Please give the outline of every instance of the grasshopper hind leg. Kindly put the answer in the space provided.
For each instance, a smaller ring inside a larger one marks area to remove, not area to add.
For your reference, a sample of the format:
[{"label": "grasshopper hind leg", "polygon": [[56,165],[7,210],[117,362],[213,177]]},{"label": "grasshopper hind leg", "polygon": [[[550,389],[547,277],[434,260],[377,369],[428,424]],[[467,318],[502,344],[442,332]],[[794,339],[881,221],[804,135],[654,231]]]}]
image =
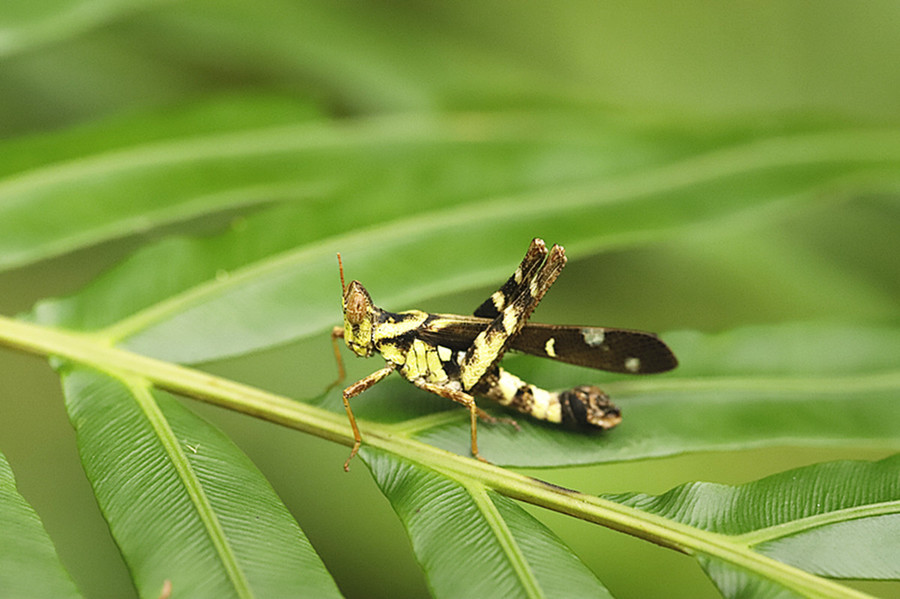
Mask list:
[{"label": "grasshopper hind leg", "polygon": [[460,388],[444,384],[433,383],[422,380],[412,380],[413,384],[420,388],[445,398],[450,399],[466,407],[470,413],[470,422],[471,452],[472,456],[482,462],[489,463],[486,459],[481,456],[478,449],[477,438],[477,420],[483,415],[490,419],[494,419],[488,415],[477,407],[474,397]]},{"label": "grasshopper hind leg", "polygon": [[524,381],[515,375],[498,367],[486,376],[473,391],[477,394],[497,402],[501,405],[513,408],[534,418],[574,428],[589,429],[611,429],[621,422],[621,411],[610,400],[606,393],[596,386],[584,385],[561,391],[547,391]]}]

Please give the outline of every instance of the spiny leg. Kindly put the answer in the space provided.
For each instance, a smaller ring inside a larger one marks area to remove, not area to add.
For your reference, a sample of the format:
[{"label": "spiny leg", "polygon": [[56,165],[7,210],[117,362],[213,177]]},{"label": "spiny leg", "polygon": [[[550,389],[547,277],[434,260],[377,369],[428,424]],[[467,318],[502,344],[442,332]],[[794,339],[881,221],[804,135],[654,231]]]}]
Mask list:
[{"label": "spiny leg", "polygon": [[493,321],[482,331],[478,334],[460,362],[460,377],[464,391],[472,389],[487,372],[497,364],[510,344],[511,339],[519,333],[535,308],[565,266],[566,258],[562,247],[554,245],[546,259],[529,280],[525,280],[518,286],[516,297],[512,298]]},{"label": "spiny leg", "polygon": [[349,472],[349,466],[350,462],[357,454],[361,445],[361,436],[354,416],[350,407],[349,400],[358,395],[383,379],[397,368],[390,362],[386,367],[379,370],[358,381],[343,391],[343,403],[350,422],[354,438],[354,443],[351,452],[344,465],[344,470]]},{"label": "spiny leg", "polygon": [[477,408],[478,416],[482,421],[492,425],[500,423],[507,424],[513,427],[516,431],[520,431],[521,429],[516,419],[509,417],[496,417],[492,415],[480,408]]},{"label": "spiny leg", "polygon": [[500,313],[521,291],[523,284],[527,286],[533,277],[535,272],[540,266],[547,254],[547,250],[544,241],[534,237],[522,261],[507,281],[475,310],[474,316],[493,319],[497,317]]},{"label": "spiny leg", "polygon": [[476,404],[473,396],[461,390],[444,385],[432,383],[421,380],[412,381],[417,387],[461,404],[469,409],[470,413],[471,441],[471,452],[473,457],[483,462],[489,463],[485,458],[481,457],[478,451],[477,440],[477,423],[478,417],[482,414],[488,418],[494,419],[478,408]]}]

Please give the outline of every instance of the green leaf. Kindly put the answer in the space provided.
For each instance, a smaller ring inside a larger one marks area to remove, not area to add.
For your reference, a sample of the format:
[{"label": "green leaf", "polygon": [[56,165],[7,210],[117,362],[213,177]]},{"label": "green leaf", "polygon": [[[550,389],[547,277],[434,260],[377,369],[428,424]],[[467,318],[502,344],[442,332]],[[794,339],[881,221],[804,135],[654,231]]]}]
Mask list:
[{"label": "green leaf", "polygon": [[67,404],[76,433],[84,467],[101,508],[142,598],[158,598],[165,580],[170,580],[175,596],[204,597],[270,597],[287,596],[340,597],[336,586],[292,517],[254,465],[223,434],[191,413],[167,394],[153,391],[140,379],[114,377],[84,368],[64,366],[62,372]]},{"label": "green leaf", "polygon": [[[349,276],[362,279],[386,309],[468,307],[472,298],[451,297],[429,306],[430,297],[495,284],[507,276],[531,236],[567,245],[573,265],[542,310],[590,323],[663,330],[693,328],[725,334],[668,334],[684,366],[666,378],[606,385],[625,410],[627,422],[611,435],[587,437],[529,423],[519,436],[502,427],[481,429],[504,447],[568,453],[592,461],[608,442],[611,458],[778,443],[897,447],[889,398],[897,395],[896,343],[898,293],[895,254],[898,178],[895,65],[898,45],[883,9],[831,6],[754,15],[678,7],[661,20],[659,6],[617,8],[583,1],[576,10],[499,10],[495,3],[424,5],[306,1],[41,0],[0,5],[0,270],[60,257],[67,259],[6,275],[17,281],[61,266],[78,281],[95,255],[141,244],[144,250],[71,300],[43,302],[37,313],[42,323],[84,334],[34,327],[12,345],[89,364],[124,382],[124,402],[151,383],[346,442],[346,420],[252,390],[226,397],[233,383],[182,369],[174,379],[158,375],[169,368],[116,348],[192,363],[248,353],[326,333],[339,317],[333,251],[344,251]],[[409,438],[447,425],[461,452],[468,451],[463,416],[395,379],[360,402],[366,442],[431,467],[440,453]],[[254,374],[268,388],[284,387],[309,396],[332,366],[327,348],[315,357]],[[773,112],[786,110],[893,122],[888,129],[787,125]],[[596,373],[510,360],[511,367],[546,386],[569,386]],[[186,108],[185,98],[209,97],[224,89],[315,98],[319,107],[254,98]],[[757,595],[777,594],[758,566],[742,568],[729,561],[736,590],[754,577]],[[735,326],[800,319],[839,321],[845,326],[790,325],[743,331]],[[644,124],[629,123],[619,108],[599,116],[584,107],[609,104],[637,111]],[[676,122],[691,115],[739,115],[735,123]],[[449,456],[464,468],[456,480],[475,481],[479,464]],[[625,529],[636,535],[653,521],[646,512]],[[647,120],[652,110],[670,110],[665,127]],[[143,107],[164,105],[164,114],[134,114]],[[69,293],[68,283],[55,281],[51,293]],[[656,540],[673,547],[674,528]],[[44,292],[4,288],[32,299]],[[557,113],[534,113],[533,106],[553,106]],[[31,139],[10,139],[18,132],[38,133]],[[340,410],[337,392],[324,403]],[[112,455],[132,450],[109,443]],[[97,125],[104,114],[126,115]],[[3,342],[11,327],[0,317]],[[528,487],[531,498],[549,489]]]},{"label": "green leaf", "polygon": [[[612,125],[595,115],[488,113],[425,118],[409,116],[251,129],[120,150],[75,164],[15,177],[0,191],[16,199],[0,222],[9,223],[7,255],[17,256],[17,247],[42,247],[49,256],[55,243],[74,243],[72,235],[97,243],[105,238],[94,219],[103,217],[120,235],[134,223],[117,212],[135,201],[134,190],[141,189],[137,213],[164,225],[188,213],[193,216],[280,200],[273,208],[235,223],[234,229],[218,237],[196,241],[172,240],[147,248],[72,299],[38,305],[38,321],[93,332],[143,354],[180,362],[196,363],[250,352],[327,331],[335,323],[335,251],[343,252],[349,276],[369,280],[376,303],[389,307],[504,280],[534,235],[565,244],[572,257],[689,236],[699,228],[725,228],[735,221],[760,223],[807,206],[822,196],[896,185],[900,164],[900,134],[862,131],[825,131],[711,146],[684,137],[654,146],[649,141],[666,133]],[[427,201],[414,181],[434,177],[436,171],[460,174],[433,181]],[[89,200],[77,215],[70,212],[74,197]],[[12,225],[51,218],[40,228]],[[453,260],[443,257],[453,247]],[[394,267],[401,256],[404,269]]]},{"label": "green leaf", "polygon": [[[900,410],[896,410],[900,379],[894,356],[900,355],[900,332],[894,329],[792,322],[786,325],[750,327],[716,335],[688,332],[664,336],[683,364],[675,372],[654,378],[620,380],[603,385],[623,411],[624,421],[612,431],[591,433],[569,431],[524,417],[517,418],[521,431],[502,424],[479,426],[479,449],[493,462],[513,466],[551,466],[618,461],[699,451],[725,450],[786,444],[797,446],[873,446],[899,450]],[[423,416],[408,411],[393,428],[395,433],[409,434],[426,443],[464,454],[467,450],[468,420],[464,410],[453,409]],[[583,369],[561,368],[544,360],[506,360],[507,367],[546,388],[563,388],[595,380],[597,375]],[[360,399],[355,410],[360,418],[387,419],[398,404],[377,403],[384,391],[373,389],[375,407],[369,409],[368,399]]]},{"label": "green leaf", "polygon": [[52,543],[37,514],[18,492],[12,470],[4,455],[0,453],[0,596],[21,599],[61,599],[82,597],[59,560]]},{"label": "green leaf", "polygon": [[[900,533],[900,454],[878,462],[844,461],[820,464],[780,473],[740,486],[705,483],[687,483],[659,496],[634,493],[603,496],[608,499],[707,531],[727,535],[732,542],[807,571],[834,578],[879,579],[900,579]],[[748,588],[764,583],[706,556],[701,563],[727,597],[748,596]]]},{"label": "green leaf", "polygon": [[366,448],[361,453],[379,486],[406,527],[417,558],[424,570],[435,597],[611,597],[608,591],[572,552],[550,531],[512,501],[475,482],[455,480],[388,453]]},{"label": "green leaf", "polygon": [[[109,453],[84,454],[89,478],[100,482],[114,477],[110,473],[96,477],[95,466],[114,461],[133,450],[134,440],[126,447],[106,439],[106,419],[124,409],[141,425],[144,417],[158,434],[154,441],[164,441],[174,464],[186,466],[178,454],[178,440],[166,432],[168,424],[157,415],[148,392],[150,384],[180,392],[215,404],[240,410],[350,445],[353,440],[342,417],[256,389],[197,371],[147,358],[117,348],[100,346],[93,339],[0,317],[0,334],[7,343],[20,348],[122,373],[122,379],[140,405],[137,411],[119,393],[105,406],[92,396],[88,385],[85,392],[69,395],[84,400],[69,408],[80,437],[83,430],[100,433],[91,436],[113,446]],[[606,499],[586,495],[453,454],[413,441],[377,426],[363,426],[362,431],[366,449],[377,449],[397,454],[460,482],[470,490],[482,485],[508,496],[614,528],[687,553],[713,558],[725,562],[730,569],[746,570],[754,579],[764,577],[767,584],[776,584],[795,591],[806,597],[860,597],[859,593],[773,560],[724,534],[710,532]],[[213,560],[225,562],[232,583],[240,582],[242,570],[237,569],[223,537],[207,510],[200,510],[203,541],[218,541]],[[152,480],[158,476],[154,470],[144,471],[147,463],[139,460],[113,472],[136,478],[131,472],[139,472]],[[106,409],[89,419],[80,419],[74,408],[99,406]],[[98,496],[105,505],[105,495],[125,488],[114,479],[112,487],[98,486]],[[190,472],[182,468],[178,471],[184,481],[176,489],[192,488]],[[157,539],[153,546],[166,549],[165,539]],[[191,443],[189,449],[199,453],[199,445]],[[100,376],[102,384],[113,380]],[[161,403],[164,414],[167,403]]]},{"label": "green leaf", "polygon": [[17,3],[13,2],[0,4],[0,58],[6,58],[10,55],[29,50],[41,44],[57,42],[109,20],[119,15],[165,2],[165,0],[47,0],[40,2]]},{"label": "green leaf", "polygon": [[[698,231],[723,235],[744,227],[766,228],[784,218],[820,209],[823,194],[841,199],[897,185],[900,139],[893,133],[823,130],[776,137],[745,135],[699,141],[683,133],[659,144],[664,132],[579,115],[491,113],[422,117],[400,116],[329,122],[314,118],[293,122],[279,106],[259,103],[264,115],[230,124],[227,109],[199,136],[191,136],[175,121],[147,146],[136,141],[133,121],[96,136],[94,155],[72,160],[60,140],[58,160],[16,163],[0,185],[15,201],[4,204],[14,225],[47,219],[47,227],[11,227],[8,250],[19,264],[128,235],[137,217],[146,231],[204,217],[233,218],[223,234],[193,239],[174,237],[149,245],[72,297],[40,302],[31,317],[38,322],[88,333],[63,342],[63,349],[85,349],[90,365],[119,373],[124,363],[107,362],[101,350],[114,346],[173,361],[196,362],[243,354],[326,332],[339,318],[334,252],[342,251],[348,276],[364,279],[379,304],[391,309],[415,305],[431,296],[501,282],[521,257],[522,249],[535,234],[564,243],[572,257],[693,238]],[[605,385],[626,412],[625,424],[608,434],[584,435],[525,420],[519,433],[505,426],[480,427],[483,453],[496,463],[511,465],[565,465],[777,444],[896,447],[898,372],[881,357],[896,351],[896,333],[880,336],[865,327],[845,327],[840,331],[800,325],[745,331],[718,339],[688,333],[672,336],[675,350],[690,366],[681,374]],[[359,412],[365,441],[397,452],[409,438],[468,455],[466,414],[421,394],[399,381],[369,392]],[[552,364],[522,367],[511,360],[509,366],[543,386],[560,388],[599,375]],[[290,418],[291,425],[330,438],[339,438],[332,415],[309,410]],[[805,345],[839,338],[849,332],[838,354],[877,357],[868,363],[804,350]],[[226,553],[215,553],[233,593],[247,587]],[[284,416],[273,408],[244,401],[229,405],[279,422]],[[728,367],[756,352],[771,360],[745,372]],[[143,593],[155,593],[160,582],[137,577]],[[208,399],[190,386],[167,387]],[[144,386],[148,373],[128,369]],[[422,199],[422,180],[430,181],[428,198]],[[843,409],[849,399],[855,406],[851,419]],[[76,212],[64,199],[80,197]],[[143,190],[132,207],[124,200]]]},{"label": "green leaf", "polygon": [[[279,167],[285,149],[275,140],[281,135],[300,134],[310,117],[311,109],[305,104],[267,98],[225,98],[199,105],[186,105],[177,109],[116,119],[105,123],[68,130],[49,137],[14,139],[0,145],[0,194],[8,200],[0,208],[1,268],[18,266],[140,232],[235,210],[248,210],[289,197],[303,197],[325,179]],[[252,148],[254,135],[268,139],[269,146]],[[295,149],[298,162],[305,148],[300,142]]]},{"label": "green leaf", "polygon": [[880,375],[896,371],[897,362],[895,357],[900,349],[900,329],[889,326],[870,326],[862,324],[799,322],[784,322],[776,325],[744,327],[713,335],[692,331],[673,332],[666,335],[667,342],[677,349],[681,364],[672,376],[693,378],[768,376],[799,376],[818,377],[853,375]]},{"label": "green leaf", "polygon": [[[609,123],[604,115],[588,112],[575,119],[563,113],[492,112],[435,116],[416,114],[351,119],[341,121],[317,118],[307,103],[251,96],[215,100],[158,113],[140,114],[46,136],[0,142],[0,195],[11,201],[0,204],[0,267],[16,266],[143,231],[228,211],[251,211],[273,203],[287,204],[295,214],[259,252],[279,251],[332,234],[421,211],[423,200],[416,186],[423,179],[435,187],[424,205],[447,206],[482,199],[486,196],[543,187],[548,184],[583,181],[602,174],[631,172],[648,162],[656,163],[703,147],[698,143],[688,147],[685,132],[666,142],[654,141],[659,132]],[[366,197],[349,210],[335,201]],[[43,227],[29,226],[39,215]],[[286,237],[289,225],[294,237]]]}]

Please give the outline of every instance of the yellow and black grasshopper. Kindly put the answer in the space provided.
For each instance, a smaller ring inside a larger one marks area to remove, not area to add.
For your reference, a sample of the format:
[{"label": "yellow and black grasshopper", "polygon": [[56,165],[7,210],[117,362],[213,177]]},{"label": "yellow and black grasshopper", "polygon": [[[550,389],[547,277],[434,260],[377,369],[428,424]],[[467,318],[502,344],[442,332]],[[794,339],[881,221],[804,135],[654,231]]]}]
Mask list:
[{"label": "yellow and black grasshopper", "polygon": [[343,390],[343,401],[356,441],[344,466],[347,471],[362,442],[349,400],[396,371],[416,386],[464,405],[470,411],[472,456],[484,461],[477,449],[477,419],[496,420],[476,406],[474,396],[485,397],[541,420],[576,426],[609,429],[621,422],[621,412],[597,386],[585,385],[558,392],[545,391],[500,368],[498,364],[506,351],[515,350],[572,364],[620,373],[637,374],[659,373],[673,369],[678,363],[670,349],[655,334],[625,329],[528,323],[529,317],[567,263],[563,247],[555,245],[548,251],[542,239],[534,239],[516,272],[470,316],[434,314],[416,310],[393,313],[376,307],[362,284],[355,280],[348,285],[344,284],[343,267],[338,253],[343,297],[344,326],[333,328],[332,340],[339,370],[339,381],[345,377],[337,341],[341,337],[354,353],[365,358],[380,352],[387,365]]}]

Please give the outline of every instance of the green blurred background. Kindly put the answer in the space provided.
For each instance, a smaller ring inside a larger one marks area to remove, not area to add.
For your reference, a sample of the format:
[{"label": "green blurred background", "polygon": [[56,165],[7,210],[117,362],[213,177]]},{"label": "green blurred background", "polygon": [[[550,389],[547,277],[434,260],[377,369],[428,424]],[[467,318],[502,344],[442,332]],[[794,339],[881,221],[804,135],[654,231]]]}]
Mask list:
[{"label": "green blurred background", "polygon": [[[840,124],[890,127],[900,124],[900,4],[893,2],[621,2],[430,2],[236,1],[44,0],[0,5],[0,139],[47,135],[99,120],[223,95],[266,94],[295,98],[337,118],[393,112],[598,106],[640,120],[686,123],[773,124],[799,118]],[[861,322],[897,321],[900,278],[896,276],[897,216],[875,201],[824,208],[764,230],[737,227],[726,239],[716,232],[653,249],[630,250],[572,262],[541,319],[578,313],[578,319],[598,320],[576,282],[587,277],[616,283],[604,292],[602,323],[715,331],[745,324],[813,318]],[[190,404],[226,430],[269,477],[349,597],[419,597],[428,593],[401,526],[363,468],[341,472],[346,449],[233,414]],[[88,597],[131,597],[135,594],[83,476],[55,374],[40,360],[0,349],[0,448],[12,462],[22,492],[40,513],[67,567]],[[637,490],[655,494],[689,479],[739,484],[788,467],[832,459],[882,457],[881,451],[771,449],[539,473],[556,483],[594,493]],[[665,587],[668,597],[717,597],[693,560],[596,527],[534,511],[569,543],[618,597],[647,597]],[[0,274],[0,314],[27,311],[39,298],[69,294],[143,244],[171,233],[210,233],[210,225],[192,222],[168,230],[154,230],[96,248]],[[211,366],[213,371],[296,396],[296,364],[321,364],[319,379],[306,381],[312,390],[330,383],[330,353],[325,337]],[[858,286],[816,272],[775,298],[753,284],[756,273],[795,278],[813,252],[857,276]],[[460,311],[481,302],[485,289],[435,299],[421,308]],[[859,586],[887,597],[897,586],[864,584]],[[350,377],[368,373],[372,364],[352,363]],[[717,283],[714,272],[731,271],[727,288]]]}]

